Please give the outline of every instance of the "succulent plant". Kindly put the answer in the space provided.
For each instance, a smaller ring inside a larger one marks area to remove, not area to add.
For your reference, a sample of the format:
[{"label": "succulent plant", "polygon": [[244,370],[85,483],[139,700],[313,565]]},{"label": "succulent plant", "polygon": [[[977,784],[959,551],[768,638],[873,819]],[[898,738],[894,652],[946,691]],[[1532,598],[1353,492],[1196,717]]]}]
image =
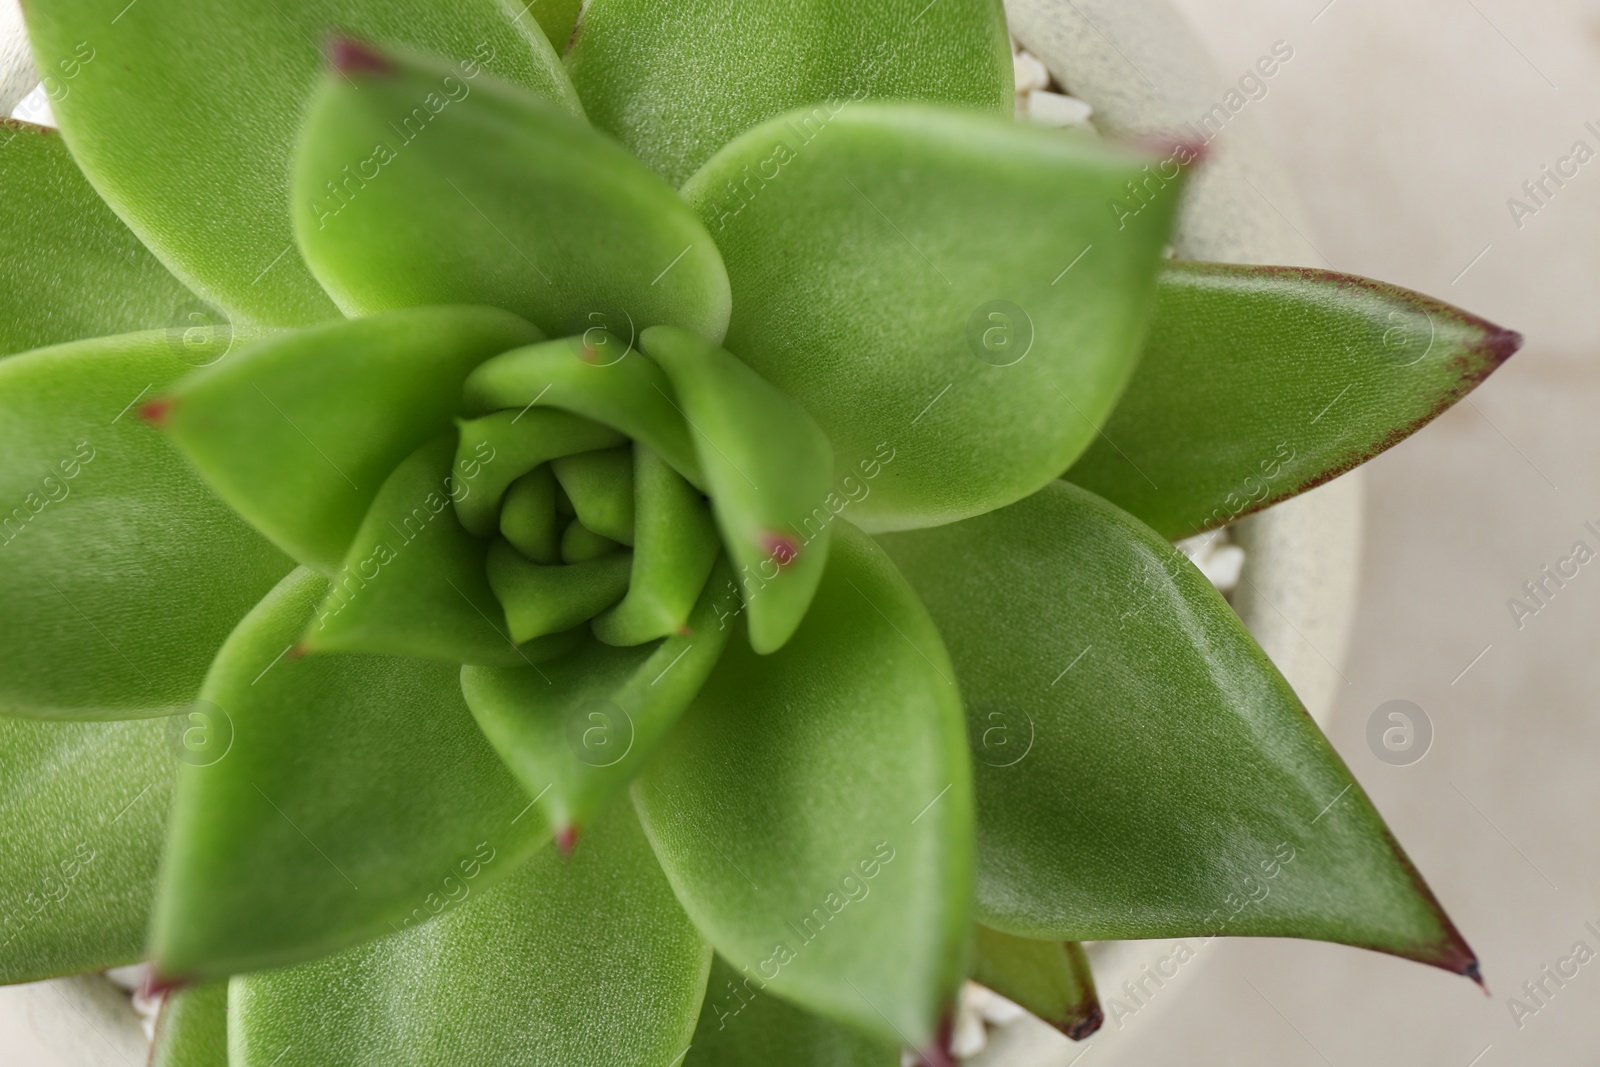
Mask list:
[{"label": "succulent plant", "polygon": [[1163,255],[1194,148],[1122,146],[1014,123],[1007,29],[997,0],[588,0],[509,10],[494,0],[328,0],[281,6],[28,0],[28,29],[62,129],[6,125],[0,361],[0,665],[1,979],[20,982],[151,959],[168,997],[155,1052],[160,1064],[896,1064],[902,1047],[942,1059],[941,1020],[969,974],[1079,1037],[1099,1018],[1081,940],[1266,935],[1335,940],[1477,976],[1475,958],[1346,768],[1221,596],[1173,545],[1330,479],[1399,441],[1468,392],[1516,348],[1516,335],[1416,293],[1329,272],[1174,262]]}]

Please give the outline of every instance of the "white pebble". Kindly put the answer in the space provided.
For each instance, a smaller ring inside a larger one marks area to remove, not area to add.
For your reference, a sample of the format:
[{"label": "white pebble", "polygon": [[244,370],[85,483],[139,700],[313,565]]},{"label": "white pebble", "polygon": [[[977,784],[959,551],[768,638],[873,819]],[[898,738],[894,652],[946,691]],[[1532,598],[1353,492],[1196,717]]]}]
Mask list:
[{"label": "white pebble", "polygon": [[1047,69],[1036,57],[1025,51],[1018,51],[1013,56],[1014,68],[1015,90],[1019,95],[1035,90],[1045,89],[1049,85],[1050,75]]},{"label": "white pebble", "polygon": [[1034,90],[1027,93],[1026,113],[1029,120],[1038,124],[1051,127],[1089,127],[1092,109],[1089,104],[1076,98],[1041,90]]},{"label": "white pebble", "polygon": [[12,112],[11,118],[43,126],[57,126],[48,97],[42,84],[40,84],[24,97]]}]

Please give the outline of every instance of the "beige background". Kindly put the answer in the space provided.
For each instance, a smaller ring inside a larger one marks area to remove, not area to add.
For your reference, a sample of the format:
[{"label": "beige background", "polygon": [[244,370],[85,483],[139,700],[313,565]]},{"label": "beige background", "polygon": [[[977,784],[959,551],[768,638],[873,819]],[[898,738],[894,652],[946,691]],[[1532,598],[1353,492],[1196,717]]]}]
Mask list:
[{"label": "beige background", "polygon": [[[1217,942],[1210,965],[1160,1011],[1127,1018],[1114,1040],[1117,1063],[1297,1067],[1388,1064],[1490,1067],[1600,1064],[1600,957],[1587,965],[1518,1029],[1506,1000],[1583,940],[1600,953],[1586,920],[1600,928],[1600,734],[1600,560],[1583,570],[1519,631],[1505,602],[1582,538],[1600,546],[1581,526],[1600,517],[1600,158],[1588,164],[1518,229],[1505,202],[1581,139],[1600,152],[1600,75],[1600,2],[1579,0],[1177,0],[1226,71],[1243,72],[1278,39],[1291,43],[1296,54],[1248,111],[1287,167],[1315,226],[1311,237],[1331,267],[1395,281],[1451,300],[1528,335],[1525,350],[1466,402],[1368,470],[1369,512],[1361,607],[1332,738],[1480,954],[1493,997],[1439,971],[1342,947],[1274,941]],[[1364,736],[1368,715],[1396,697],[1420,704],[1436,729],[1431,752],[1412,767],[1390,767],[1371,755]],[[1093,1043],[1063,1048],[1059,1062],[1094,1064]]]}]

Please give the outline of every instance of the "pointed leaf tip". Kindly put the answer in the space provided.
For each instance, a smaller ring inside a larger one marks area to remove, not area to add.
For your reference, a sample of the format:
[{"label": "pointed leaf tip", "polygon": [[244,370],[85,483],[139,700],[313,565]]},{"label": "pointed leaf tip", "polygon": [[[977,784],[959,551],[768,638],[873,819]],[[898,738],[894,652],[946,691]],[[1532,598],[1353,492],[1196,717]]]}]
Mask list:
[{"label": "pointed leaf tip", "polygon": [[1072,1025],[1062,1028],[1062,1032],[1070,1039],[1074,1041],[1082,1041],[1099,1031],[1104,1021],[1104,1012],[1097,1001],[1089,1009],[1086,1015]]},{"label": "pointed leaf tip", "polygon": [[385,56],[366,43],[350,37],[336,36],[330,40],[327,50],[328,61],[331,68],[341,74],[386,76],[394,73],[396,69],[393,63]]},{"label": "pointed leaf tip", "polygon": [[170,397],[162,397],[140,406],[138,412],[140,418],[158,429],[164,429],[175,401]]},{"label": "pointed leaf tip", "polygon": [[174,975],[166,975],[153,970],[144,983],[139,995],[146,999],[153,1000],[184,990],[195,984],[195,980],[192,976]]},{"label": "pointed leaf tip", "polygon": [[554,835],[554,843],[557,850],[563,859],[569,858],[575,850],[580,836],[580,829],[575,825],[569,824],[558,829]]},{"label": "pointed leaf tip", "polygon": [[950,1051],[953,1035],[953,1015],[947,1012],[940,1020],[931,1044],[917,1054],[920,1067],[958,1067]]}]

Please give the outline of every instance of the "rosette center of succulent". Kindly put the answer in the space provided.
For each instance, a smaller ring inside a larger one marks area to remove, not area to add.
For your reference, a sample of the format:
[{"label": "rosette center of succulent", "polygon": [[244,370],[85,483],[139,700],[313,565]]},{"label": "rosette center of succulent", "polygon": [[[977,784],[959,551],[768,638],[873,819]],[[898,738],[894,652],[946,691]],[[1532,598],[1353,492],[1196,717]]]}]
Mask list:
[{"label": "rosette center of succulent", "polygon": [[[830,536],[831,447],[805,411],[734,356],[684,329],[654,326],[630,343],[600,328],[552,341],[510,313],[470,306],[407,309],[308,329],[264,341],[240,358],[203,371],[157,402],[162,420],[235,507],[295,557],[331,576],[330,589],[302,643],[305,651],[407,654],[488,667],[535,664],[573,650],[590,634],[607,646],[632,647],[686,632],[701,597],[716,594],[718,629],[742,614],[757,652],[778,649],[800,623],[821,576]],[[364,390],[378,403],[342,408],[331,398]],[[725,553],[730,569],[708,590],[717,560]]]}]

